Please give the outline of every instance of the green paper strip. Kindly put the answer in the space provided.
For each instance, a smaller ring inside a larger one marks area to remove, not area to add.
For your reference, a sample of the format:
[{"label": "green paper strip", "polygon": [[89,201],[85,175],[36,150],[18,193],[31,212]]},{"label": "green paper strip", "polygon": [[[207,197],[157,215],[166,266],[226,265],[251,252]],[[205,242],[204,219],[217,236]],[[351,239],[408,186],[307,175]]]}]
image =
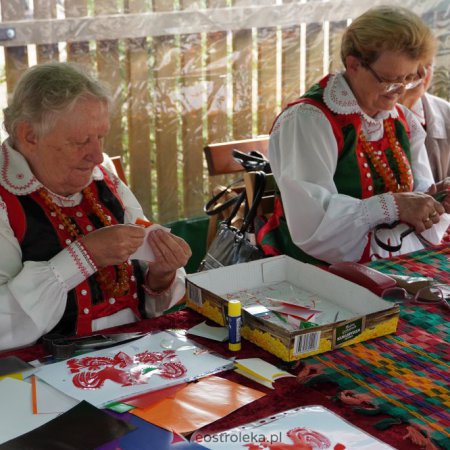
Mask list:
[{"label": "green paper strip", "polygon": [[104,406],[107,409],[109,409],[113,411],[118,413],[122,413],[127,412],[135,408],[134,407],[134,406],[119,402],[112,402]]}]

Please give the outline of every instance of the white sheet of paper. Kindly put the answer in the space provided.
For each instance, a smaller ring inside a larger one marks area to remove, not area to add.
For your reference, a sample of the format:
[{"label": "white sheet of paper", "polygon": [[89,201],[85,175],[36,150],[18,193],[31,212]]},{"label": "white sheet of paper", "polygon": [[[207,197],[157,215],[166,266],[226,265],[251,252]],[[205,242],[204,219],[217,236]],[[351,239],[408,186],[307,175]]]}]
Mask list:
[{"label": "white sheet of paper", "polygon": [[2,407],[0,411],[0,444],[30,431],[48,422],[58,416],[58,414],[33,414],[32,409],[32,397],[31,384],[23,381],[12,378],[6,378],[0,381],[0,397],[2,400]]},{"label": "white sheet of paper", "polygon": [[318,443],[313,448],[335,448],[337,444],[344,445],[346,449],[359,450],[394,450],[393,448],[346,421],[338,415],[323,407],[314,405],[290,410],[247,424],[214,435],[208,434],[208,440],[202,440],[198,435],[202,432],[194,433],[190,441],[206,445],[211,450],[238,450],[258,447],[264,439],[268,442],[283,448],[311,448],[311,443]]},{"label": "white sheet of paper", "polygon": [[98,407],[142,392],[147,392],[171,386],[232,368],[232,361],[211,353],[188,339],[166,332],[158,332],[129,343],[89,353],[40,368],[36,375],[42,380],[73,398],[80,400],[85,400]]},{"label": "white sheet of paper", "polygon": [[157,224],[153,224],[145,229],[145,235],[143,243],[130,257],[130,259],[135,259],[145,261],[154,262],[155,258],[153,251],[150,245],[147,240],[148,234],[153,231],[160,229],[170,233],[170,229],[161,225]]},{"label": "white sheet of paper", "polygon": [[227,341],[229,333],[227,327],[209,326],[205,321],[188,330],[186,333],[222,342]]},{"label": "white sheet of paper", "polygon": [[38,414],[63,413],[77,405],[79,401],[69,396],[40,380],[36,376],[36,400],[37,412]]}]

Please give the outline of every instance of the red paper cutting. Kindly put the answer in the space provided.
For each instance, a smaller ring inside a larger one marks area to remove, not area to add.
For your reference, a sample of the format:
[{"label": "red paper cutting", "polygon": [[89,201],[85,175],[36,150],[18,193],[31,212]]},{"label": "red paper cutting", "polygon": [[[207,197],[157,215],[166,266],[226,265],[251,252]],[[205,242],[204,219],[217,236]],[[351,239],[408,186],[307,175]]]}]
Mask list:
[{"label": "red paper cutting", "polygon": [[119,352],[113,357],[93,357],[89,356],[81,358],[74,358],[67,361],[67,364],[71,372],[75,374],[72,380],[75,387],[82,389],[100,389],[104,384],[106,380],[110,380],[123,386],[129,386],[137,384],[146,384],[149,377],[149,373],[154,373],[161,377],[174,379],[182,377],[187,371],[186,367],[180,362],[174,350],[165,350],[162,352],[150,352],[146,351],[138,354],[133,358],[123,352]]}]

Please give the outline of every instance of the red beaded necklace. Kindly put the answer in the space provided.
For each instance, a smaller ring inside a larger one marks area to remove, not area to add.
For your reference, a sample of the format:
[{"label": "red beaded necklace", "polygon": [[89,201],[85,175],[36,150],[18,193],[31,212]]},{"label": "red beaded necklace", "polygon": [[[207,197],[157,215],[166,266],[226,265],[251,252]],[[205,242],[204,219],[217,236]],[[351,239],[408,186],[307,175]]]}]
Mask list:
[{"label": "red beaded necklace", "polygon": [[[96,274],[96,278],[103,292],[105,292],[110,296],[121,296],[125,294],[129,291],[129,272],[128,274],[129,263],[125,262],[117,266],[118,274],[117,280],[114,280],[108,267],[100,268]],[[70,218],[65,215],[61,209],[53,202],[46,189],[42,188],[38,192],[40,196],[44,201],[47,207],[56,214],[56,216],[68,232],[73,239],[77,239],[83,236]],[[82,191],[93,211],[104,226],[108,226],[112,224],[110,217],[106,215],[101,205],[96,200],[90,188],[88,187]]]},{"label": "red beaded necklace", "polygon": [[410,164],[401,148],[396,136],[392,125],[390,121],[384,120],[384,126],[392,152],[398,166],[400,178],[400,183],[397,179],[390,166],[383,161],[373,147],[367,140],[361,130],[359,134],[359,139],[366,154],[370,160],[375,170],[383,180],[383,181],[388,192],[408,192],[412,190],[413,184],[413,178]]}]

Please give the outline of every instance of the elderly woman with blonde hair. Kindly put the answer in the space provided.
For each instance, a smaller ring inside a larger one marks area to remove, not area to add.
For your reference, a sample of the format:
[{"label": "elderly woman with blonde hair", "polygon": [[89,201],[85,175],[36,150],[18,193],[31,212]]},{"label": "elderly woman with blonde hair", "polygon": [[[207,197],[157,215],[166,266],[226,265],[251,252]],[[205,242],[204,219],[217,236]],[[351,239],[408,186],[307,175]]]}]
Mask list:
[{"label": "elderly woman with blonde hair", "polygon": [[[427,25],[414,13],[404,8],[383,6],[371,9],[354,20],[344,32],[341,47],[341,56],[345,69],[342,73],[328,75],[313,86],[298,100],[289,105],[276,119],[270,137],[269,160],[281,194],[282,208],[278,208],[279,233],[289,231],[292,241],[280,249],[274,245],[274,253],[282,252],[302,260],[320,264],[346,260],[364,262],[373,258],[422,249],[426,245],[439,243],[450,221],[450,195],[446,194],[450,184],[448,177],[435,185],[424,145],[425,131],[410,111],[397,103],[403,92],[421,84],[425,74],[422,62],[435,53],[436,41]],[[378,225],[398,223],[396,227],[379,231],[375,240],[374,232]],[[405,236],[408,227],[416,231]],[[440,191],[439,201],[435,196]]]}]

